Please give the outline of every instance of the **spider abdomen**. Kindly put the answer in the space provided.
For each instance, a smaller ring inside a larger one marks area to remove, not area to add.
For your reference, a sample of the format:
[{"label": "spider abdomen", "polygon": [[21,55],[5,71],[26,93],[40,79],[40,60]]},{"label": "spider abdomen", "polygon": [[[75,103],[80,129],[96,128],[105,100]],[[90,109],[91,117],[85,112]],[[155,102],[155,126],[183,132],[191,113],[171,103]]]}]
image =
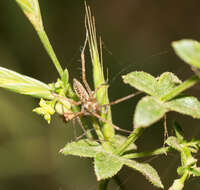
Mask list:
[{"label": "spider abdomen", "polygon": [[73,88],[76,94],[79,98],[82,102],[83,100],[83,102],[88,100],[89,99],[89,95],[83,86],[77,79],[73,79]]}]

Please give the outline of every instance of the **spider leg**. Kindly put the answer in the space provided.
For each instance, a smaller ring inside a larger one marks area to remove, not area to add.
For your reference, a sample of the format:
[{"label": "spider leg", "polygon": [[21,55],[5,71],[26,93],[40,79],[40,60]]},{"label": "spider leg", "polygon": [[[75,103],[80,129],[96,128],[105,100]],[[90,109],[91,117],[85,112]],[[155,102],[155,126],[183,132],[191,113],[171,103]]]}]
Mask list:
[{"label": "spider leg", "polygon": [[167,124],[167,117],[165,113],[164,118],[164,139],[163,146],[165,146],[165,142],[169,135],[168,133]]},{"label": "spider leg", "polygon": [[83,102],[79,101],[77,102],[72,100],[72,99],[65,97],[59,95],[55,93],[52,93],[53,95],[54,96],[61,100],[66,100],[70,103],[76,106],[83,104],[81,103]]},{"label": "spider leg", "polygon": [[108,106],[117,104],[122,102],[135,96],[142,93],[143,92],[139,92],[138,90],[138,92],[131,94],[122,98],[116,99],[118,100],[113,101],[108,104],[102,105],[106,107]]},{"label": "spider leg", "polygon": [[74,132],[74,136],[76,140],[78,140],[76,128],[75,123],[75,119],[72,119],[72,125]]},{"label": "spider leg", "polygon": [[88,139],[92,140],[91,137],[89,137],[87,132],[82,123],[80,118],[78,116],[76,119],[78,122],[81,128]]},{"label": "spider leg", "polygon": [[92,92],[91,96],[94,97],[95,95],[98,91],[98,90],[102,88],[102,87],[107,85],[108,86],[107,82],[101,84],[95,89],[96,90]]},{"label": "spider leg", "polygon": [[88,39],[88,33],[86,30],[86,37],[84,45],[81,52],[81,56],[82,70],[82,80],[90,96],[91,96],[92,92],[92,90],[90,88],[86,78],[86,74],[85,63],[85,55],[84,54]]},{"label": "spider leg", "polygon": [[[85,133],[81,134],[81,135],[77,137],[77,140],[81,139],[84,135],[85,137]],[[89,132],[95,129],[92,129],[94,128],[86,130]],[[95,141],[97,141],[96,139]]]},{"label": "spider leg", "polygon": [[131,133],[132,132],[124,129],[121,129],[121,128],[115,125],[111,122],[105,119],[98,114],[94,112],[89,111],[89,112],[100,120],[110,125],[117,130],[120,131],[127,133]]}]

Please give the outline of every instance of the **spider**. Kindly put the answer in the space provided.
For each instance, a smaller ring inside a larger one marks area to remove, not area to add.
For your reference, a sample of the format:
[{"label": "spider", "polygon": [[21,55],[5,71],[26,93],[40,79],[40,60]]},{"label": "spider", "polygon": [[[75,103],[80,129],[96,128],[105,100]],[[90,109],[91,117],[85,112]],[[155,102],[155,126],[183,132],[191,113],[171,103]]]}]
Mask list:
[{"label": "spider", "polygon": [[111,126],[117,130],[122,131],[127,133],[131,132],[120,128],[112,123],[111,121],[107,120],[100,115],[101,112],[103,107],[105,108],[108,106],[116,104],[133,97],[139,93],[137,93],[131,94],[127,96],[114,101],[108,104],[102,105],[100,105],[95,97],[97,91],[105,85],[108,85],[106,84],[102,84],[93,91],[91,89],[86,79],[85,62],[85,58],[84,53],[88,38],[88,34],[87,33],[85,42],[81,52],[82,75],[82,79],[84,86],[76,79],[74,77],[73,82],[73,88],[76,94],[79,99],[77,102],[71,99],[64,97],[60,97],[59,95],[55,94],[54,94],[56,97],[64,99],[68,101],[73,105],[77,106],[81,105],[81,110],[78,112],[74,112],[70,111],[64,112],[64,117],[66,121],[72,120],[73,124],[74,127],[75,125],[75,120],[77,120],[82,129],[86,135],[87,137],[87,133],[80,119],[81,116],[86,116],[88,115],[93,116],[97,118],[103,122],[106,123]]}]

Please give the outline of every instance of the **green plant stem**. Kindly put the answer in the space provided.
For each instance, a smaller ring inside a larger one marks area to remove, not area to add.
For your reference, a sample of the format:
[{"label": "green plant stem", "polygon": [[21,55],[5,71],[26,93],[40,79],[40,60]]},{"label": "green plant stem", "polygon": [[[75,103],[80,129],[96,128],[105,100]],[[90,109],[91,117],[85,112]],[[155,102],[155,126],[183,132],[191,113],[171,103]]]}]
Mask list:
[{"label": "green plant stem", "polygon": [[37,30],[37,32],[41,41],[43,44],[46,50],[52,61],[58,72],[61,78],[63,75],[63,70],[58,60],[52,47],[49,40],[47,35],[45,31],[46,30],[40,29],[42,30]]},{"label": "green plant stem", "polygon": [[188,171],[185,171],[181,178],[180,177],[180,181],[184,184],[184,183],[188,176]]},{"label": "green plant stem", "polygon": [[[106,83],[105,79],[104,78],[103,68],[102,61],[102,48],[101,39],[100,42],[100,49],[98,48],[97,37],[94,19],[92,16],[90,9],[85,2],[86,16],[86,30],[88,34],[88,38],[89,48],[92,64],[93,70],[93,80],[95,89],[99,88],[101,85]],[[96,98],[98,102],[102,105],[109,104],[108,92],[108,88],[105,86],[99,89],[96,94]],[[107,139],[108,140],[113,138],[115,134],[115,132],[114,128],[106,123],[103,122],[102,131],[103,134],[106,140]],[[104,119],[109,121],[112,122],[112,116],[110,106],[107,107],[107,112],[106,114],[102,113],[101,115]]]},{"label": "green plant stem", "polygon": [[169,93],[160,98],[163,101],[167,101],[173,98],[182,92],[193,86],[200,81],[199,77],[195,75],[192,76],[192,77],[188,79],[178,86],[170,91]]},{"label": "green plant stem", "polygon": [[109,180],[110,179],[105,179],[107,180],[101,180],[99,183],[98,190],[106,190],[108,186]]},{"label": "green plant stem", "polygon": [[139,128],[134,129],[134,131],[129,135],[127,139],[115,152],[115,154],[120,155],[122,155],[126,150],[128,146],[136,141],[143,132],[143,131],[146,129],[141,127]]},{"label": "green plant stem", "polygon": [[98,137],[98,138],[102,144],[104,141],[104,137],[102,133],[99,125],[96,119],[97,118],[92,117],[92,123]]},{"label": "green plant stem", "polygon": [[149,156],[153,156],[163,154],[168,154],[166,153],[172,150],[172,148],[170,147],[164,147],[160,148],[156,150],[148,152],[135,153],[129,154],[124,155],[123,157],[129,159],[140,158]]}]

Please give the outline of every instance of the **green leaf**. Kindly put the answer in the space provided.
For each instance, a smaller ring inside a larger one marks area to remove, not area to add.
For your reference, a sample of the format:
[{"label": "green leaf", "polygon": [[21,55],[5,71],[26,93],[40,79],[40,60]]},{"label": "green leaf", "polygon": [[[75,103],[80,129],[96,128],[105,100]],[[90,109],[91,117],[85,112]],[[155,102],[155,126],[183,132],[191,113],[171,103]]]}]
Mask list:
[{"label": "green leaf", "polygon": [[120,171],[121,167],[122,169],[123,164],[122,160],[117,156],[113,154],[105,153],[101,153],[97,154],[94,161],[95,171],[97,178],[97,180],[100,180],[112,177]]},{"label": "green leaf", "polygon": [[86,140],[80,140],[80,141],[69,143],[62,149],[59,151],[65,155],[73,155],[77,156],[94,158],[94,162],[95,172],[98,180],[109,178],[113,176],[118,173],[124,164],[138,171],[148,178],[148,180],[154,185],[158,187],[163,188],[162,184],[158,175],[156,171],[148,164],[141,164],[132,160],[126,159],[111,153],[105,152],[105,151],[100,144],[94,141]]},{"label": "green leaf", "polygon": [[123,165],[126,165],[131,168],[137,171],[138,171],[146,177],[151,183],[157,187],[162,188],[164,188],[163,187],[162,183],[155,169],[148,164],[139,163],[133,160],[126,159],[113,154],[104,152],[105,153],[100,153],[96,155],[94,165],[95,163],[95,172],[97,176],[97,179],[100,180],[112,177],[113,176],[119,172]]},{"label": "green leaf", "polygon": [[165,103],[166,106],[169,110],[174,111],[191,116],[194,118],[200,118],[200,103],[197,98],[190,96],[180,96],[178,97],[173,99],[168,102]]},{"label": "green leaf", "polygon": [[156,88],[158,96],[161,97],[167,94],[178,85],[182,83],[177,76],[170,72],[166,72],[162,74],[158,79],[157,86]]},{"label": "green leaf", "polygon": [[191,65],[195,67],[200,68],[200,43],[197,41],[189,39],[183,39],[185,40],[176,41],[172,43],[172,47],[173,47],[176,53],[182,60]]},{"label": "green leaf", "polygon": [[24,13],[30,21],[32,25],[33,25],[36,30],[41,30],[43,29],[43,25],[41,16],[40,9],[39,5],[38,0],[16,0],[16,1],[21,8]]},{"label": "green leaf", "polygon": [[155,186],[163,189],[164,188],[159,176],[157,172],[153,167],[146,163],[145,164],[143,163],[139,163],[133,160],[124,159],[124,164],[131,168],[132,168],[137,171],[141,173]]},{"label": "green leaf", "polygon": [[137,89],[153,96],[154,95],[155,97],[156,93],[155,88],[157,84],[157,82],[155,78],[151,75],[142,71],[141,72],[135,71],[136,72],[132,72],[126,75],[122,76],[124,83],[127,83]]},{"label": "green leaf", "polygon": [[65,155],[71,155],[83,157],[90,157],[90,158],[94,157],[99,153],[105,152],[104,151],[104,150],[100,144],[95,141],[87,140],[80,140],[75,142],[69,143],[62,149],[59,151]]},{"label": "green leaf", "polygon": [[147,97],[142,98],[139,102],[136,107],[134,118],[134,126],[135,128],[142,127],[147,127],[154,123],[162,118],[167,111],[167,110],[162,103],[158,101],[154,98],[149,96],[145,96]]},{"label": "green leaf", "polygon": [[35,97],[49,99],[53,99],[53,97],[51,94],[51,88],[46,84],[42,82],[24,75],[22,75],[18,73],[7,69],[2,67],[0,67],[0,87],[5,88],[9,90],[13,91],[17,93],[34,96]]}]

